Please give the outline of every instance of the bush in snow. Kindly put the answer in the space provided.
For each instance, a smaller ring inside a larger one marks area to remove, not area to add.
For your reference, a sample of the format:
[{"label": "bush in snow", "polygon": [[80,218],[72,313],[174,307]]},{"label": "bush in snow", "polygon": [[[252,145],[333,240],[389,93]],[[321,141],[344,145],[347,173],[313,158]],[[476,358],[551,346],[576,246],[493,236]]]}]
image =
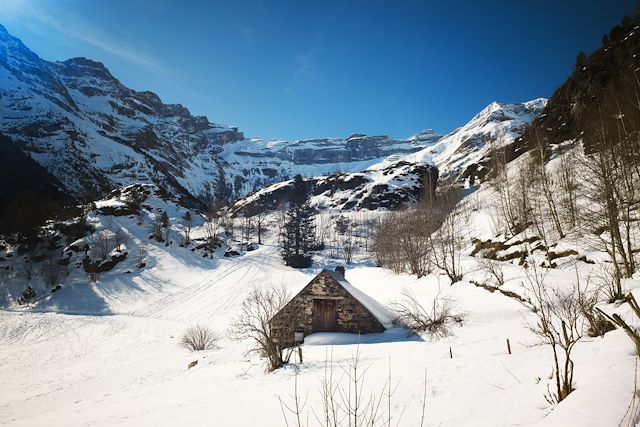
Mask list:
[{"label": "bush in snow", "polygon": [[18,303],[22,305],[24,305],[30,302],[36,295],[36,291],[30,286],[28,286],[21,294],[19,298],[18,299]]},{"label": "bush in snow", "polygon": [[392,304],[391,309],[396,315],[395,324],[401,327],[405,327],[410,330],[416,335],[420,335],[425,333],[434,338],[443,338],[452,335],[451,324],[456,323],[461,324],[464,319],[464,315],[456,311],[453,300],[436,295],[429,309],[426,308],[419,302],[414,294],[407,290],[403,290],[400,298],[398,302]]},{"label": "bush in snow", "polygon": [[181,346],[191,351],[207,350],[215,347],[217,336],[209,329],[200,325],[189,327],[182,337],[180,343]]}]

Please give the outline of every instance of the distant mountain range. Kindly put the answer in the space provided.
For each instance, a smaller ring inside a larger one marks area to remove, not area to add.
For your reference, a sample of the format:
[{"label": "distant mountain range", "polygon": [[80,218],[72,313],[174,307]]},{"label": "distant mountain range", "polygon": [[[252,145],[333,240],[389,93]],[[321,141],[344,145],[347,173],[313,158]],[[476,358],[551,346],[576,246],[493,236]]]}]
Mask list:
[{"label": "distant mountain range", "polygon": [[[96,199],[114,188],[135,183],[153,183],[178,196],[185,206],[202,208],[213,198],[236,199],[261,189],[290,179],[298,173],[308,177],[359,173],[376,186],[381,180],[370,178],[382,170],[412,182],[421,182],[424,176],[406,177],[406,173],[432,174],[433,165],[438,168],[440,176],[467,179],[491,144],[512,142],[543,110],[546,101],[542,99],[518,104],[491,104],[464,126],[445,136],[426,130],[406,139],[355,134],[343,139],[326,138],[295,141],[248,139],[237,128],[210,122],[206,116],[192,116],[188,109],[179,104],[164,104],[155,93],[130,90],[116,79],[103,64],[82,57],[55,63],[43,60],[0,25],[0,132],[11,138],[20,149],[49,171],[77,201]],[[395,202],[336,203],[343,208],[374,208],[378,206],[393,208]]]}]

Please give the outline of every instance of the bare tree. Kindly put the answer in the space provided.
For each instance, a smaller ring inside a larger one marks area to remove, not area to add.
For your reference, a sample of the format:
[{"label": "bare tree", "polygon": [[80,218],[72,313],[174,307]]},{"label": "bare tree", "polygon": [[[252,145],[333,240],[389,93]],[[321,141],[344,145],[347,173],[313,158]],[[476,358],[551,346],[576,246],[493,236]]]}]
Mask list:
[{"label": "bare tree", "polygon": [[[272,286],[267,288],[253,288],[243,303],[239,314],[231,323],[230,332],[233,339],[240,340],[250,340],[253,344],[249,352],[256,352],[266,357],[268,362],[268,370],[272,371],[281,367],[289,360],[290,352],[286,354],[286,336],[293,336],[294,321],[282,321],[280,327],[272,327],[271,320],[278,312],[283,309],[289,300],[289,294],[284,286],[276,287]],[[295,315],[295,310],[291,310],[291,316]]]},{"label": "bare tree", "polygon": [[65,273],[65,267],[58,262],[60,260],[52,257],[47,257],[49,258],[45,259],[41,268],[41,274],[45,284],[52,288],[57,285],[60,279]]},{"label": "bare tree", "polygon": [[443,184],[436,205],[429,211],[433,218],[443,217],[440,225],[431,236],[432,256],[434,265],[445,272],[452,284],[462,279],[462,270],[460,262],[460,255],[464,246],[461,231],[466,218],[464,210],[464,206],[455,206],[460,199],[460,189],[451,184]]},{"label": "bare tree", "polygon": [[342,238],[341,242],[341,246],[344,260],[347,264],[351,264],[353,260],[353,256],[355,251],[356,251],[356,247],[353,235],[351,234],[351,230],[349,230],[349,233],[345,234]]},{"label": "bare tree", "polygon": [[221,225],[223,230],[227,237],[228,236],[233,236],[234,234],[234,230],[236,225],[236,221],[232,214],[230,212],[226,211],[222,213],[221,218]]},{"label": "bare tree", "polygon": [[[392,374],[390,361],[385,383],[377,390],[365,392],[364,386],[366,382],[369,367],[362,365],[359,346],[347,365],[338,364],[337,371],[333,360],[326,356],[324,366],[324,372],[321,382],[320,390],[322,403],[320,407],[311,407],[310,410],[319,426],[327,427],[384,427],[401,426],[403,411],[398,414],[394,413],[394,397],[400,381],[395,381]],[[304,425],[303,420],[309,426],[309,416],[307,407],[308,395],[303,396],[299,387],[296,374],[293,394],[289,396],[290,404],[278,396],[285,424],[300,427]],[[420,421],[411,421],[406,425],[415,425],[424,426],[426,419],[427,384],[425,371]]]},{"label": "bare tree", "polygon": [[249,244],[251,238],[251,234],[254,230],[254,225],[252,219],[252,217],[248,216],[243,216],[239,218],[240,227],[240,231],[241,247]]},{"label": "bare tree", "polygon": [[181,346],[191,351],[199,351],[211,349],[215,347],[217,339],[217,337],[209,328],[200,325],[189,327],[182,337],[180,343]]},{"label": "bare tree", "polygon": [[625,129],[624,122],[618,126],[618,130],[614,132],[606,125],[603,111],[601,109],[599,122],[588,132],[592,140],[593,152],[585,156],[584,165],[587,177],[585,181],[586,194],[590,202],[590,214],[594,223],[603,225],[606,235],[601,235],[601,241],[609,255],[614,271],[614,280],[618,289],[618,295],[622,295],[620,281],[621,277],[631,277],[636,269],[634,254],[634,241],[631,229],[632,224],[636,222],[639,199],[638,189],[640,163],[632,148],[636,145]]},{"label": "bare tree", "polygon": [[556,195],[559,191],[546,167],[547,153],[547,142],[536,129],[534,150],[532,152],[536,167],[535,169],[540,186],[546,202],[548,215],[552,222],[559,238],[563,238],[565,234],[562,226],[558,212],[556,200]]},{"label": "bare tree", "polygon": [[171,243],[170,238],[170,234],[171,224],[170,219],[166,211],[163,211],[163,212],[159,218],[159,221],[161,229],[164,233],[164,241],[166,246],[167,246]]},{"label": "bare tree", "polygon": [[351,264],[353,259],[354,252],[356,251],[356,247],[353,234],[354,234],[354,225],[352,221],[345,216],[340,215],[336,218],[335,225],[335,231],[337,235],[335,240],[344,260],[347,264]]},{"label": "bare tree", "polygon": [[104,229],[97,232],[93,234],[92,242],[90,245],[90,251],[94,254],[94,258],[97,258],[101,260],[105,260],[113,248],[114,241],[114,237],[112,232],[108,230]]},{"label": "bare tree", "polygon": [[576,152],[572,150],[563,156],[562,160],[559,164],[558,168],[559,186],[561,191],[559,192],[560,198],[560,203],[563,220],[571,228],[577,227],[580,217],[580,213],[578,201],[579,190],[580,188],[577,176],[578,161]]},{"label": "bare tree", "polygon": [[184,232],[183,245],[186,246],[190,244],[190,235],[193,223],[192,215],[191,215],[190,211],[187,211],[184,215],[182,219],[182,223]]},{"label": "bare tree", "polygon": [[[523,159],[521,159],[515,172],[515,178],[513,183],[514,189],[511,193],[513,198],[512,204],[514,212],[514,218],[517,218],[517,226],[511,231],[517,232],[521,229],[526,229],[532,220],[531,215],[532,205],[531,207],[530,188],[532,184],[531,164],[530,157],[525,155]],[[509,182],[504,185],[511,185]]]},{"label": "bare tree", "polygon": [[262,236],[266,230],[266,225],[267,213],[265,211],[257,213],[254,217],[256,226],[256,227],[258,242],[258,244],[262,244]]},{"label": "bare tree", "polygon": [[221,222],[221,216],[219,212],[213,210],[209,210],[205,216],[205,221],[204,225],[205,229],[205,233],[207,241],[211,246],[216,244],[219,238],[218,236],[222,229]]},{"label": "bare tree", "polygon": [[146,266],[146,258],[148,254],[147,246],[141,243],[138,247],[138,252],[137,257],[136,264],[138,268],[142,268]]},{"label": "bare tree", "polygon": [[322,247],[326,246],[331,239],[331,235],[333,230],[332,225],[333,221],[330,214],[323,213],[319,213],[316,217],[316,237],[318,242]]},{"label": "bare tree", "polygon": [[571,357],[574,346],[581,339],[583,331],[583,320],[580,301],[580,288],[579,277],[577,276],[577,282],[568,292],[549,288],[545,282],[547,272],[536,265],[535,261],[531,260],[526,271],[528,285],[527,289],[537,317],[537,323],[530,326],[531,331],[537,335],[542,343],[550,346],[553,353],[553,371],[555,382],[555,390],[549,392],[545,397],[551,403],[558,403],[565,399],[574,389],[573,375],[574,371],[574,363]]},{"label": "bare tree", "polygon": [[114,232],[112,232],[113,234],[113,244],[115,245],[115,249],[119,251],[123,250],[122,249],[122,246],[126,243],[128,239],[128,235],[126,233],[123,229],[119,229]]},{"label": "bare tree", "polygon": [[380,221],[374,237],[374,248],[379,265],[388,267],[397,273],[408,271],[421,277],[431,272],[431,255],[432,245],[430,240],[431,228],[427,225],[428,219],[426,211],[416,210],[387,213]]},{"label": "bare tree", "polygon": [[511,232],[518,227],[520,220],[517,214],[517,209],[514,205],[515,200],[512,194],[513,192],[508,174],[508,168],[507,147],[505,135],[502,131],[489,145],[490,157],[491,177],[489,181],[490,187],[494,190],[496,197],[497,212],[502,219],[502,223],[506,225],[505,232]]}]

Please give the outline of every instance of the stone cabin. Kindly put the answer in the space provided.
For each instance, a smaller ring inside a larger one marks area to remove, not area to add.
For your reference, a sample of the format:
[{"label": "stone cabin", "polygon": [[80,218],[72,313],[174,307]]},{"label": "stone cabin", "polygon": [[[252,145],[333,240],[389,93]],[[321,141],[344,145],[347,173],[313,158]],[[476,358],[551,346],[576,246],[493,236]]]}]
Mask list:
[{"label": "stone cabin", "polygon": [[269,323],[276,340],[284,347],[295,345],[295,333],[302,333],[303,337],[316,332],[338,332],[358,334],[375,333],[383,332],[392,321],[392,317],[381,304],[351,285],[346,279],[343,267],[337,267],[335,271],[324,270],[313,279],[296,295],[271,319]]}]

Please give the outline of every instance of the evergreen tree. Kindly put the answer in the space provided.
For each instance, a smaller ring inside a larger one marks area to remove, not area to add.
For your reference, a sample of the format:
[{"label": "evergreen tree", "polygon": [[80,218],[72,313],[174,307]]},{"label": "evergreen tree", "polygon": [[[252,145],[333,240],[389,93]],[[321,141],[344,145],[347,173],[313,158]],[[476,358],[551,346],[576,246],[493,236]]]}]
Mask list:
[{"label": "evergreen tree", "polygon": [[162,231],[164,231],[164,240],[167,247],[170,243],[169,237],[170,225],[170,221],[167,212],[164,210],[157,222],[156,230],[158,234],[155,238],[159,241],[163,241]]},{"label": "evergreen tree", "polygon": [[190,243],[190,234],[192,226],[192,216],[190,212],[191,211],[187,211],[183,217],[184,235],[184,240],[183,244],[185,245],[189,245]]},{"label": "evergreen tree", "polygon": [[286,213],[286,217],[281,239],[282,247],[282,254],[285,264],[297,268],[309,267],[312,262],[312,252],[315,241],[315,213],[309,203],[309,189],[308,185],[299,174],[294,179],[293,187],[289,202],[289,208]]}]

